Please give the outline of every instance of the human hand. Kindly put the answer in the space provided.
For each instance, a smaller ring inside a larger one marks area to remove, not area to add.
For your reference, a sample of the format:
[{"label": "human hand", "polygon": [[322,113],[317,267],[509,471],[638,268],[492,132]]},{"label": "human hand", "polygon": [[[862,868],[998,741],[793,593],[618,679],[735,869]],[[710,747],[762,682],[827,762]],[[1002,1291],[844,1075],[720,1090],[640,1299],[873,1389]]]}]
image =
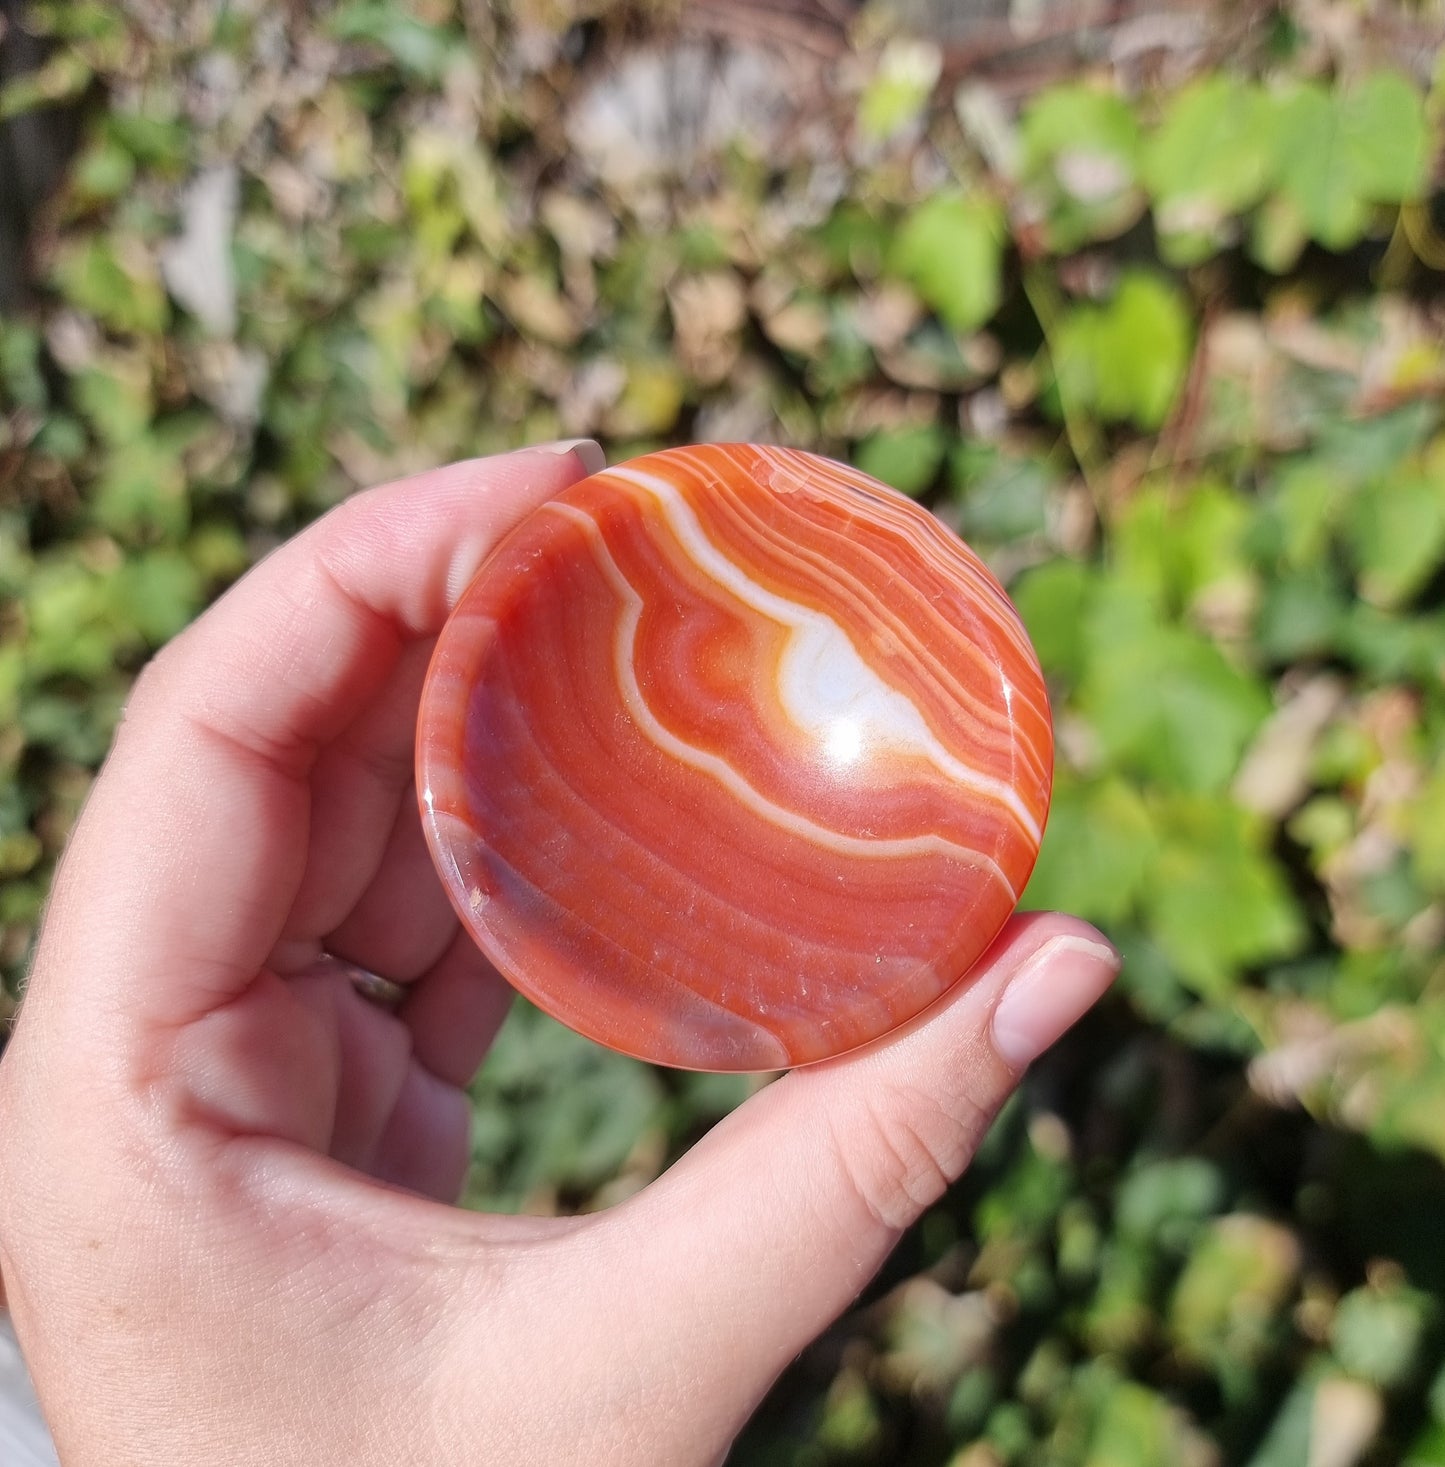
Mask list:
[{"label": "human hand", "polygon": [[[601,462],[596,445],[536,449],[453,467],[357,496],[264,561],[146,669],[60,868],[20,1024],[0,1066],[0,1274],[64,1463],[90,1464],[569,1464],[684,1467],[717,1462],[782,1367],[858,1293],[908,1225],[960,1174],[1019,1074],[1108,987],[1118,960],[1092,928],[1060,916],[1016,917],[975,973],[918,1022],[856,1054],[794,1072],[757,1094],[642,1194],[602,1214],[572,1219],[486,1217],[453,1209],[468,1157],[467,1085],[505,1012],[511,993],[458,926],[426,853],[411,782],[415,712],[431,646],[450,608],[491,547],[530,510]],[[395,1014],[357,993],[347,963],[407,985]]]}]

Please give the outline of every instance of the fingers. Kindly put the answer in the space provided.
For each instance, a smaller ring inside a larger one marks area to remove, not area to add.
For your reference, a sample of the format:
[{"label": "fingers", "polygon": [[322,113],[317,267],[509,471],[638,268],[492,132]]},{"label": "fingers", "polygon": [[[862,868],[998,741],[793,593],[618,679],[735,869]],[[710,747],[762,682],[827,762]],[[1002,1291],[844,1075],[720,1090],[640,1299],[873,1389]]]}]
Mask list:
[{"label": "fingers", "polygon": [[328,1012],[337,1039],[340,1073],[335,1089],[333,1126],[328,1143],[314,1148],[359,1171],[445,1202],[456,1201],[470,1158],[470,1106],[466,1095],[457,1087],[438,1080],[415,1060],[410,1029],[394,1014],[361,997],[352,986],[345,964],[323,959],[289,984],[306,1003]]},{"label": "fingers", "polygon": [[408,785],[379,869],[345,920],[325,940],[328,951],[362,965],[395,982],[410,983],[435,965],[448,949],[458,929],[458,921],[429,855],[418,812],[414,786]]},{"label": "fingers", "polygon": [[319,753],[311,779],[311,813],[305,874],[288,916],[281,946],[273,958],[284,972],[313,961],[324,939],[351,913],[383,863],[401,815],[417,823],[413,786],[416,720],[421,690],[435,641],[429,638],[413,642],[402,651],[391,676],[370,703],[335,741]]},{"label": "fingers", "polygon": [[1066,917],[1017,917],[977,971],[920,1022],[858,1054],[795,1072],[761,1092],[719,1126],[653,1188],[616,1214],[614,1239],[661,1348],[681,1365],[739,1377],[754,1401],[788,1360],[845,1308],[881,1264],[899,1236],[963,1172],[997,1110],[1031,1060],[1073,1023],[1105,991],[1117,970],[1117,955],[1093,929]]},{"label": "fingers", "polygon": [[469,934],[458,929],[441,961],[413,988],[402,1007],[401,1017],[411,1029],[416,1060],[444,1082],[463,1087],[470,1083],[515,999],[515,992],[482,955]]},{"label": "fingers", "polygon": [[350,726],[392,675],[408,643],[435,635],[456,598],[489,550],[528,512],[591,470],[595,445],[579,450],[533,450],[460,465],[357,496],[264,561],[151,665],[131,701],[115,750],[94,791],[57,880],[32,996],[40,1004],[52,983],[91,1012],[99,1006],[122,1023],[97,1027],[110,1051],[132,1036],[191,1021],[232,999],[253,977],[281,935],[304,874],[313,812],[309,782],[320,748]]},{"label": "fingers", "polygon": [[379,1179],[441,1201],[455,1202],[460,1194],[470,1157],[470,1104],[464,1092],[439,1080],[418,1064],[410,1065],[389,1121],[379,1141],[369,1171]]},{"label": "fingers", "polygon": [[411,1060],[410,1034],[392,1013],[356,993],[345,966],[322,958],[308,971],[290,980],[290,986],[303,1001],[322,1012],[334,1036],[340,1065],[334,1092],[334,1115],[330,1136],[313,1147],[362,1172],[371,1169],[378,1144],[401,1094]]},{"label": "fingers", "polygon": [[335,1024],[307,988],[263,970],[236,998],[201,1017],[178,1037],[167,1060],[184,1078],[183,1118],[202,1121],[209,1132],[223,1136],[260,1135],[288,1141],[312,1151],[326,1151],[336,1126],[339,1083],[345,1067]]}]

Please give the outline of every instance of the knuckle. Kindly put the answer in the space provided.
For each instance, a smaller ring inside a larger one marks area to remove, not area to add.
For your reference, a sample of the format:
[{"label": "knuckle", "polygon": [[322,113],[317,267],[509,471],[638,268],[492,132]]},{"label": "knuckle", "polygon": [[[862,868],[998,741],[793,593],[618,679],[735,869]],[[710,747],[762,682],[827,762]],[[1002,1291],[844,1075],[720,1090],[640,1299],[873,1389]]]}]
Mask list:
[{"label": "knuckle", "polygon": [[939,1200],[967,1166],[992,1115],[969,1096],[950,1097],[947,1102],[915,1089],[901,1089],[867,1102],[847,1134],[834,1127],[834,1143],[850,1195],[871,1220],[890,1231],[902,1231]]}]

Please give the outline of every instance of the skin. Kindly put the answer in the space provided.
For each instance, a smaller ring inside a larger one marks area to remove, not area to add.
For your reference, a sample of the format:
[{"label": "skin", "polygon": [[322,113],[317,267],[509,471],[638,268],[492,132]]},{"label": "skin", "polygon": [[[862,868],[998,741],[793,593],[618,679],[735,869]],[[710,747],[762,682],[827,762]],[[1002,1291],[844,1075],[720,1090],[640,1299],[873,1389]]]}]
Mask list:
[{"label": "skin", "polygon": [[[1106,989],[1118,960],[1094,929],[1064,916],[1016,917],[972,976],[916,1023],[859,1053],[793,1073],[758,1093],[645,1192],[604,1213],[577,1219],[486,1217],[455,1209],[468,1149],[466,1087],[505,1013],[510,992],[459,930],[424,850],[411,780],[414,718],[430,647],[451,606],[492,545],[521,517],[601,461],[591,444],[554,446],[463,464],[356,496],[261,564],[145,669],[58,874],[23,1012],[0,1067],[0,1276],[64,1464],[569,1464],[716,1464],[783,1366],[857,1295],[907,1227],[962,1171],[1023,1069]],[[362,998],[329,953],[409,987],[395,1014]]]}]

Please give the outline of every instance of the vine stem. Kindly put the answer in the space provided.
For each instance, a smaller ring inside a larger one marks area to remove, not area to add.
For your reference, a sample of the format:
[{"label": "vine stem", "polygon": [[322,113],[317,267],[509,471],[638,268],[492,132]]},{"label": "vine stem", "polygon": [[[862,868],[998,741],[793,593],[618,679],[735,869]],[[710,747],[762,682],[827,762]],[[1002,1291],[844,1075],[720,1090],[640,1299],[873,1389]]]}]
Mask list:
[{"label": "vine stem", "polygon": [[1071,452],[1093,502],[1096,517],[1101,524],[1107,524],[1107,497],[1103,481],[1104,456],[1097,426],[1075,403],[1062,366],[1058,341],[1063,305],[1056,283],[1038,263],[1030,262],[1023,266],[1022,281],[1024,291],[1041,329],[1059,400],[1065,435]]}]

